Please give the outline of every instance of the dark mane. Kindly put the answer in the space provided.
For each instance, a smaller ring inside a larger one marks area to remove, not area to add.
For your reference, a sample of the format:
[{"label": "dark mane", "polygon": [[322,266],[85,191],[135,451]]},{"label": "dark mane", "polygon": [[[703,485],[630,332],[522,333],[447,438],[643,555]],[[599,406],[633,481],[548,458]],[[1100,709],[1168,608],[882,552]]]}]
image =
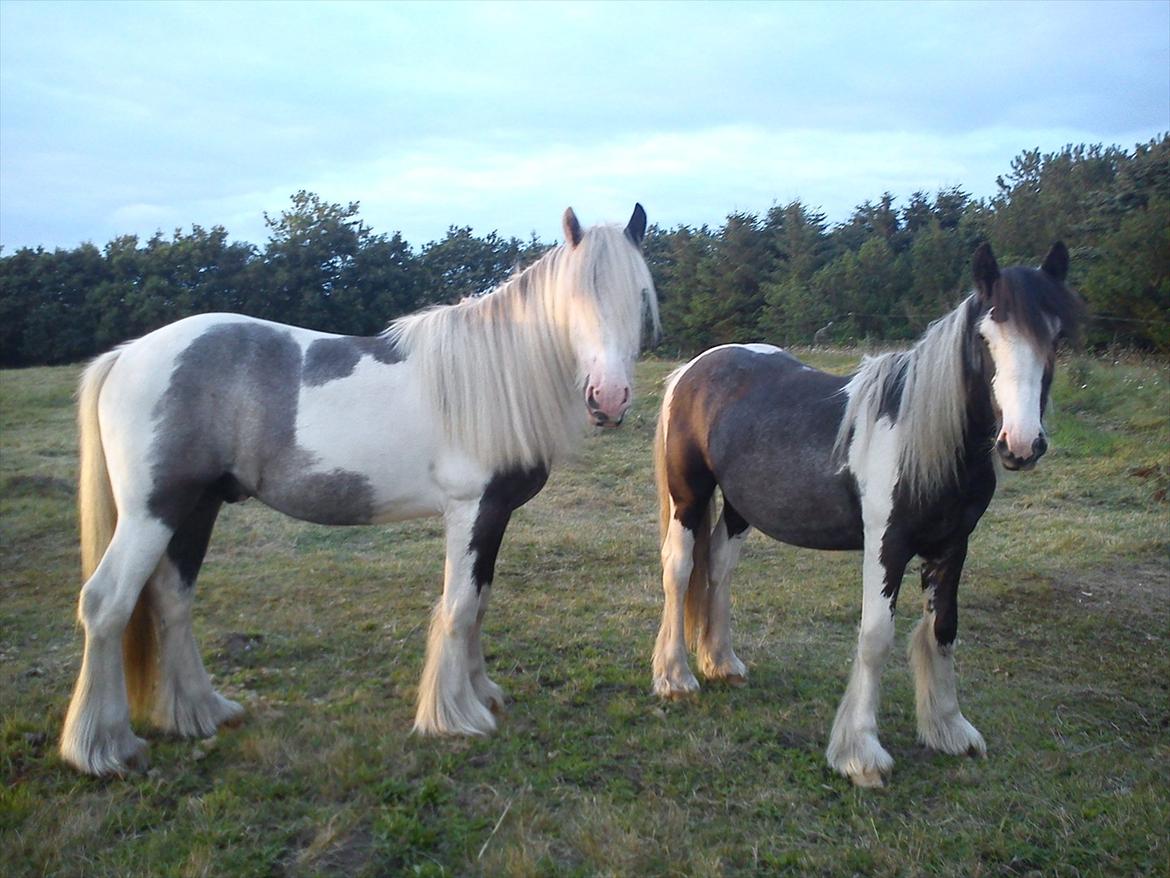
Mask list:
[{"label": "dark mane", "polygon": [[993,287],[991,302],[995,321],[1011,320],[1033,344],[1040,348],[1046,348],[1054,341],[1050,321],[1054,319],[1060,323],[1057,338],[1064,337],[1075,341],[1078,337],[1085,309],[1079,297],[1062,283],[1040,269],[1018,266],[1003,270]]}]

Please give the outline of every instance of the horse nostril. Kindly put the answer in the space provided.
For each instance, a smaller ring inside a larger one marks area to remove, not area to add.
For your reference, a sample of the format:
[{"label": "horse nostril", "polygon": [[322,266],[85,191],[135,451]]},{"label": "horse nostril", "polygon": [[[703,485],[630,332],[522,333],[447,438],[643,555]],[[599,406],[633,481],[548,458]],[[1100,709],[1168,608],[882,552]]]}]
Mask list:
[{"label": "horse nostril", "polygon": [[596,411],[599,407],[595,394],[595,387],[591,386],[587,390],[587,394],[586,399],[588,408],[592,411]]},{"label": "horse nostril", "polygon": [[996,451],[1002,454],[1007,451],[1007,442],[1005,436],[1000,436],[995,445]]},{"label": "horse nostril", "polygon": [[1048,444],[1044,436],[1040,435],[1034,442],[1032,448],[1034,457],[1037,458],[1043,455],[1047,450]]}]

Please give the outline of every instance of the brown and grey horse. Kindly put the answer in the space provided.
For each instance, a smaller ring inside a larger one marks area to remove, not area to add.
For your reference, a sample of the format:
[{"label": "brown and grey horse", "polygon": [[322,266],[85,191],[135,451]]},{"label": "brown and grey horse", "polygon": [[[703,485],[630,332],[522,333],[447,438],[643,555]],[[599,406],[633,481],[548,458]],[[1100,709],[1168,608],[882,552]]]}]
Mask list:
[{"label": "brown and grey horse", "polygon": [[[659,420],[655,449],[662,522],[662,560],[665,607],[653,659],[653,687],[659,695],[673,698],[699,688],[686,659],[688,640],[696,649],[703,676],[743,684],[748,672],[731,647],[730,576],[750,527],[795,547],[864,551],[861,623],[852,675],[836,716],[826,754],[831,766],[860,785],[879,785],[894,763],[878,739],[876,715],[881,667],[893,641],[893,610],[906,566],[915,555],[923,559],[924,616],[911,637],[910,658],[916,680],[918,733],[922,743],[947,753],[985,754],[985,741],[959,710],[953,656],[957,627],[957,589],[970,535],[993,497],[996,483],[995,457],[1009,470],[1031,469],[1048,447],[1042,421],[1050,387],[1058,338],[1075,331],[1080,311],[1078,300],[1065,286],[1069,252],[1058,242],[1038,269],[1017,267],[1000,271],[987,244],[976,252],[973,265],[976,290],[952,312],[935,322],[911,350],[866,359],[856,374],[843,378],[813,369],[782,350],[768,345],[726,345],[703,353],[670,376]],[[717,487],[722,497],[722,513],[711,528]]]}]

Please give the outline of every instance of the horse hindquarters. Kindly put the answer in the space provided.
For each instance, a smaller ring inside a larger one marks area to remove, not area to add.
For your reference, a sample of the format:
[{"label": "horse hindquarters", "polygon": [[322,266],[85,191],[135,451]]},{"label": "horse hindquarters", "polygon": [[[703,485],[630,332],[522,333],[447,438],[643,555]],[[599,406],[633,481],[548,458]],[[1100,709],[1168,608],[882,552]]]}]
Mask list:
[{"label": "horse hindquarters", "polygon": [[[97,358],[84,372],[79,389],[78,421],[80,445],[78,500],[83,583],[78,604],[78,620],[85,630],[85,644],[81,668],[65,718],[59,749],[63,760],[84,772],[97,775],[121,773],[143,762],[147,745],[130,731],[130,710],[123,659],[123,634],[127,635],[126,657],[147,667],[153,655],[151,635],[154,630],[148,615],[140,611],[130,626],[142,585],[165,545],[166,534],[158,534],[153,538],[159,552],[152,558],[149,546],[137,552],[128,546],[129,527],[117,530],[118,520],[98,418],[98,396],[120,354],[114,351]],[[138,588],[119,588],[125,573],[140,578]]]},{"label": "horse hindquarters", "polygon": [[[150,716],[165,730],[187,735],[210,735],[218,723],[238,716],[242,709],[213,692],[194,643],[189,612],[194,579],[205,550],[218,501],[202,523],[194,512],[176,531],[147,511],[141,485],[118,485],[124,509],[117,508],[107,458],[108,436],[103,435],[98,415],[99,396],[120,353],[115,351],[96,360],[84,375],[78,400],[81,455],[79,498],[83,574],[87,577],[79,598],[79,619],[85,630],[84,659],[64,724],[60,748],[64,760],[90,775],[121,774],[144,761],[146,746],[130,729],[130,715]],[[138,460],[142,456],[119,447],[117,460]],[[134,422],[134,417],[121,413],[121,421]]]},{"label": "horse hindquarters", "polygon": [[[711,533],[711,503],[714,481],[708,474],[710,485],[696,491],[681,468],[670,468],[666,448],[666,426],[673,392],[668,389],[656,430],[653,452],[660,509],[661,558],[664,596],[663,614],[652,661],[653,691],[663,698],[683,697],[698,690],[699,684],[688,666],[687,644],[697,644],[706,630],[711,605],[708,580]],[[680,503],[675,496],[687,498]]]}]

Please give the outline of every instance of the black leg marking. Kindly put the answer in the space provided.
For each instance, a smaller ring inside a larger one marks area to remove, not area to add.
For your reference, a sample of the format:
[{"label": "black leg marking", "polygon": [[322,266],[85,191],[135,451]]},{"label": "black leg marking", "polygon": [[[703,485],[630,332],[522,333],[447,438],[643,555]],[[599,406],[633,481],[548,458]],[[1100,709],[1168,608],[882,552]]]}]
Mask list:
[{"label": "black leg marking", "polygon": [[723,515],[729,538],[734,538],[745,532],[750,526],[749,522],[724,498]]},{"label": "black leg marking", "polygon": [[889,601],[891,615],[895,613],[897,600],[907,564],[913,556],[913,552],[908,549],[907,541],[903,535],[889,527],[883,534],[879,559],[884,571],[884,581],[882,593]]},{"label": "black leg marking", "polygon": [[472,532],[469,550],[474,556],[473,571],[477,594],[492,583],[497,555],[511,514],[540,491],[547,480],[548,470],[542,466],[526,470],[515,469],[496,474],[489,482],[482,496]]},{"label": "black leg marking", "polygon": [[175,532],[167,546],[167,555],[176,567],[185,586],[189,588],[193,586],[200,569],[208,547],[211,534],[224,497],[221,487],[217,484],[205,490],[181,525]]},{"label": "black leg marking", "polygon": [[948,648],[957,638],[958,617],[957,590],[967,551],[967,539],[963,538],[945,549],[941,555],[925,561],[922,572],[922,585],[924,589],[933,589],[932,609],[935,613],[934,632],[938,645]]}]

